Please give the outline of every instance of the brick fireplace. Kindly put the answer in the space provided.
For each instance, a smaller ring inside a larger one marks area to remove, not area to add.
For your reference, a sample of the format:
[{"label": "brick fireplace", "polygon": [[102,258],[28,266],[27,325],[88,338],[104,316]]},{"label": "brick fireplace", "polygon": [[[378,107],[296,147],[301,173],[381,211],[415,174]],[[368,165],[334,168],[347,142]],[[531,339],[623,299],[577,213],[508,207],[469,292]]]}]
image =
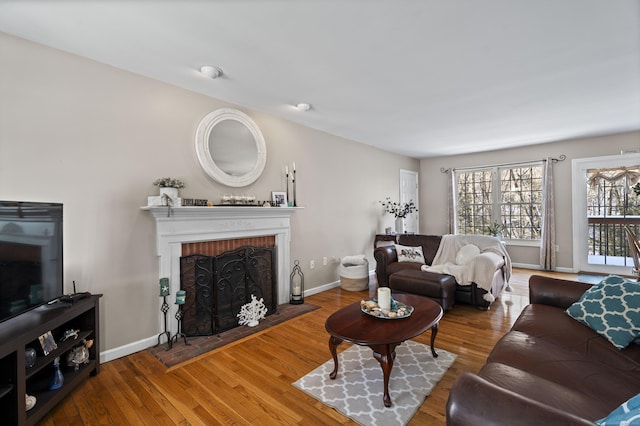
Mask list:
[{"label": "brick fireplace", "polygon": [[[180,288],[180,257],[198,250],[213,252],[217,250],[228,251],[229,247],[246,245],[246,241],[252,241],[251,245],[271,244],[275,248],[277,291],[277,303],[281,304],[289,302],[290,286],[289,278],[290,270],[290,241],[291,235],[290,218],[296,208],[280,207],[250,207],[238,206],[210,207],[178,207],[150,206],[141,208],[152,214],[156,223],[156,247],[159,258],[159,278],[169,278],[171,296]],[[169,328],[174,331],[178,328],[175,318],[176,305],[170,302]],[[164,328],[164,317],[159,310],[158,319],[159,329]]]},{"label": "brick fireplace", "polygon": [[271,235],[269,236],[229,239],[222,240],[202,241],[186,243],[182,243],[182,257],[197,254],[209,256],[214,256],[219,255],[225,252],[234,250],[244,246],[263,247],[275,247],[275,236]]}]

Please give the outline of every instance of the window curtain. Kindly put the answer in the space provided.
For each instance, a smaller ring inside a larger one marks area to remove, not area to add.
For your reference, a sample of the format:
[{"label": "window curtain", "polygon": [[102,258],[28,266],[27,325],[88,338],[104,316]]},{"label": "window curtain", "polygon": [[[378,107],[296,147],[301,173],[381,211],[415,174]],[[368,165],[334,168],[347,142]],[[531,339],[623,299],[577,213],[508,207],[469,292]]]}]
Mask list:
[{"label": "window curtain", "polygon": [[593,169],[587,170],[587,182],[592,188],[598,186],[599,180],[605,180],[612,183],[616,182],[620,180],[627,179],[630,185],[637,183],[640,178],[640,172],[637,167],[628,168],[624,167],[608,169]]},{"label": "window curtain", "polygon": [[556,252],[555,247],[556,243],[555,228],[555,208],[553,186],[553,158],[547,158],[545,162],[544,173],[543,203],[542,225],[540,255],[540,265],[543,270],[553,271],[556,267]]},{"label": "window curtain", "polygon": [[450,168],[450,174],[451,174],[448,187],[448,224],[449,228],[448,233],[453,235],[455,228],[454,222],[455,218],[454,213],[454,199],[455,177],[455,172]]}]

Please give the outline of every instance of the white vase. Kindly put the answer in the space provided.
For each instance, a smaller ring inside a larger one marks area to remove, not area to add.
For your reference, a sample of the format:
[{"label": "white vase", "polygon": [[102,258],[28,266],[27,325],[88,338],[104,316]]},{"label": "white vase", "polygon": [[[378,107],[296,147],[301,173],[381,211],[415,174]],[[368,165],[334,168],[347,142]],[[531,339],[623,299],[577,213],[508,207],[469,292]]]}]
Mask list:
[{"label": "white vase", "polygon": [[246,325],[249,327],[254,327],[258,325],[260,323],[256,320],[253,320],[249,321]]},{"label": "white vase", "polygon": [[[160,187],[159,190],[160,190],[161,204],[166,206],[167,205],[167,201],[166,197],[170,198],[173,206],[176,206],[178,201],[178,188],[168,187]],[[165,198],[164,196],[165,194],[166,196]]]},{"label": "white vase", "polygon": [[395,219],[395,227],[396,233],[401,234],[405,232],[404,227],[404,218],[401,218],[399,217]]}]

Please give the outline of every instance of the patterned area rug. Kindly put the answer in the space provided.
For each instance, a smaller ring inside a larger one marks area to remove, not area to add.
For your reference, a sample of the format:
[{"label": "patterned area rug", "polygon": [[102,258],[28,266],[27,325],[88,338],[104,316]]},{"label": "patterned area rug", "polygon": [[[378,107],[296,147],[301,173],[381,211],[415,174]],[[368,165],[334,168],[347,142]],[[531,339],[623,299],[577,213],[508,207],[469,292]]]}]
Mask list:
[{"label": "patterned area rug", "polygon": [[389,383],[389,391],[393,406],[386,408],[383,403],[383,376],[380,364],[374,359],[370,348],[357,345],[352,346],[338,355],[339,361],[338,375],[334,381],[328,378],[335,365],[331,359],[292,384],[296,387],[362,425],[404,425],[411,419],[435,386],[458,356],[441,349],[436,350],[440,357],[433,359],[429,346],[411,341],[407,341],[396,348],[396,356]]}]

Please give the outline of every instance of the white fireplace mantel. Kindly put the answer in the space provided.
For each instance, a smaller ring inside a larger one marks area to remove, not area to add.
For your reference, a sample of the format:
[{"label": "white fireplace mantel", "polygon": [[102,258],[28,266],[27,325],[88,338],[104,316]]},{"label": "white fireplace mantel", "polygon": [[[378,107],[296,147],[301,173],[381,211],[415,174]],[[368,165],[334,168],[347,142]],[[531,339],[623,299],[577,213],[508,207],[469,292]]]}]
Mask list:
[{"label": "white fireplace mantel", "polygon": [[[223,240],[275,235],[277,259],[277,274],[278,304],[287,303],[289,299],[290,275],[290,239],[291,233],[290,218],[297,208],[289,207],[257,207],[249,206],[187,207],[148,206],[141,209],[152,214],[156,221],[156,247],[159,258],[159,278],[169,278],[171,295],[175,295],[180,286],[180,260],[183,243]],[[174,317],[176,307],[171,300],[169,318],[171,331],[177,329],[177,322]],[[160,325],[164,328],[164,316],[160,312]]]}]

